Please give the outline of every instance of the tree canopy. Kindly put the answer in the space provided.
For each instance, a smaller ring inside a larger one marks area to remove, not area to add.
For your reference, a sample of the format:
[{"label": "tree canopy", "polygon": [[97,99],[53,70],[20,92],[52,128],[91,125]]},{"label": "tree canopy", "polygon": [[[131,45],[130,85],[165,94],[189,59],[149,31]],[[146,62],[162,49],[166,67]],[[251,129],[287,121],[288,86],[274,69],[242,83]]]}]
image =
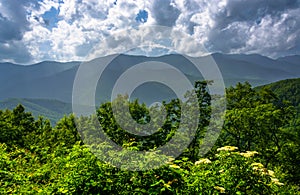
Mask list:
[{"label": "tree canopy", "polygon": [[[163,103],[164,107],[156,107],[148,108],[145,104],[141,104],[137,101],[126,102],[124,97],[119,97],[114,102],[110,102],[100,105],[95,116],[76,116],[72,114],[64,117],[52,127],[49,120],[42,117],[35,119],[21,104],[12,110],[4,110],[0,112],[0,191],[5,194],[157,194],[294,194],[299,193],[300,182],[300,154],[299,119],[294,104],[287,102],[268,88],[253,89],[249,83],[241,83],[227,89],[227,110],[223,127],[218,139],[213,148],[205,156],[200,156],[204,136],[215,136],[214,134],[208,135],[206,130],[211,118],[211,97],[206,89],[209,82],[201,81],[195,83],[195,90],[200,111],[197,116],[199,120],[194,136],[191,142],[181,155],[169,161],[159,168],[141,171],[124,170],[97,158],[91,147],[96,147],[105,154],[105,143],[108,138],[127,150],[120,150],[121,155],[127,155],[129,151],[150,151],[166,143],[178,132],[182,141],[189,135],[189,126],[183,126],[187,131],[177,132],[181,122],[181,111],[184,103],[177,99]],[[113,111],[112,103],[124,104],[129,107],[131,117],[141,126],[129,132],[116,121]],[[142,162],[133,162],[138,168],[160,161],[156,156],[150,156]],[[142,128],[142,125],[148,124],[152,120],[163,123],[154,131]],[[98,121],[108,137],[104,139],[99,135],[97,126],[91,125]],[[165,120],[160,115],[163,111],[167,112]]]}]

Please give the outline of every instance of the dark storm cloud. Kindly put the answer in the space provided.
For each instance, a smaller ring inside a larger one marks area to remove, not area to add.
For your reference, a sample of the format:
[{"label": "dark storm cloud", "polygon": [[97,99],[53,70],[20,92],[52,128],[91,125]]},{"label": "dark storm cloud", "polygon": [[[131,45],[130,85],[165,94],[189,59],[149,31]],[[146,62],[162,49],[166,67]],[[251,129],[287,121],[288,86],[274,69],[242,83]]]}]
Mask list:
[{"label": "dark storm cloud", "polygon": [[169,0],[162,0],[164,1],[159,0],[155,0],[153,1],[152,10],[153,16],[156,21],[158,25],[167,26],[171,27],[172,26],[174,25],[180,13],[180,11],[175,7],[171,5],[171,1]]},{"label": "dark storm cloud", "polygon": [[[211,52],[236,53],[257,53],[272,57],[287,55],[300,54],[300,0],[154,0],[150,1],[138,0],[120,0],[113,2],[73,0],[67,1],[49,0],[0,0],[0,61],[29,62],[48,59],[69,61],[71,57],[83,57],[98,40],[98,36],[104,39],[119,31],[125,30],[130,26],[153,24],[179,29],[186,32]],[[128,40],[112,40],[104,51],[115,47],[120,50],[125,42],[130,45],[134,42],[132,35],[128,33]],[[181,36],[174,35],[174,40],[182,40],[183,45],[189,46]],[[177,45],[165,45],[176,50]],[[81,36],[81,40],[72,35]],[[61,45],[63,45],[66,49],[62,49]],[[141,15],[142,11],[147,14]],[[197,48],[192,51],[197,52]]]},{"label": "dark storm cloud", "polygon": [[[300,38],[299,34],[300,24],[300,0],[238,0],[236,1],[228,1],[224,9],[223,9],[214,16],[215,25],[209,34],[209,44],[212,50],[224,52],[230,52],[234,50],[245,52],[250,51],[261,52],[265,55],[282,55],[288,51],[292,51],[299,54],[299,50],[297,50]],[[256,41],[254,40],[257,39],[256,45],[248,45]],[[268,47],[273,44],[275,47]]]},{"label": "dark storm cloud", "polygon": [[21,29],[19,27],[16,22],[9,21],[7,18],[3,17],[3,16],[0,12],[0,29],[1,27],[0,36],[0,42],[5,42],[11,40],[20,40],[22,37]]},{"label": "dark storm cloud", "polygon": [[31,57],[29,53],[24,45],[20,40],[22,39],[24,33],[30,29],[29,26],[30,24],[27,19],[27,11],[25,7],[30,5],[33,6],[38,6],[37,1],[21,0],[1,0],[0,25],[0,58],[5,59],[15,59],[16,62],[23,62],[28,61]]},{"label": "dark storm cloud", "polygon": [[294,9],[299,8],[300,1],[298,0],[241,0],[237,1],[228,1],[226,8],[226,9],[217,16],[217,21],[220,26],[224,26],[229,23],[237,21],[254,21],[259,22],[259,20],[263,17],[267,15],[270,15],[274,17],[278,17],[281,13],[289,9]]},{"label": "dark storm cloud", "polygon": [[8,42],[10,43],[4,43],[6,44],[1,43],[0,46],[0,59],[6,61],[11,61],[8,59],[14,59],[13,62],[18,63],[25,64],[31,60],[31,56],[24,44],[18,42],[12,41]]},{"label": "dark storm cloud", "polygon": [[1,27],[0,36],[0,41],[19,40],[21,39],[24,32],[28,30],[29,30],[29,23],[27,20],[27,13],[25,7],[29,5],[29,1],[27,0],[2,0],[1,5],[2,3],[2,11],[6,13],[0,13],[0,29]]}]

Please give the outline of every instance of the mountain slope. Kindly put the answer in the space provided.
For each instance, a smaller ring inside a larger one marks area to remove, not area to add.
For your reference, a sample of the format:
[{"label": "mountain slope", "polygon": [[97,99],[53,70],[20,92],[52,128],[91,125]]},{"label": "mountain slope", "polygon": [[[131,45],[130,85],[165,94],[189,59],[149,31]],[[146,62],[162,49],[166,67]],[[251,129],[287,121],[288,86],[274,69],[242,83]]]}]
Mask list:
[{"label": "mountain slope", "polygon": [[280,81],[266,85],[258,87],[257,88],[257,89],[268,86],[281,100],[286,100],[291,102],[293,106],[298,107],[300,106],[300,78],[296,79],[289,79]]},{"label": "mountain slope", "polygon": [[4,100],[0,101],[0,110],[4,110],[7,109],[11,110],[15,108],[18,104],[22,104],[27,112],[31,112],[35,117],[42,116],[50,120],[52,125],[53,125],[60,119],[65,115],[67,115],[71,113],[72,112],[72,108],[71,104],[70,104],[55,100],[43,99],[23,99],[11,98]]},{"label": "mountain slope", "polygon": [[[80,62],[61,63],[57,62],[42,62],[38,64],[25,66],[6,63],[0,64],[0,100],[11,98],[48,99],[54,99],[65,102],[72,102],[72,96],[73,84]],[[259,55],[236,55],[212,54],[213,57],[220,69],[226,86],[234,85],[238,82],[242,82],[249,81],[253,86],[257,86],[266,84],[289,78],[300,78],[300,71],[299,56],[289,56],[275,60]],[[95,100],[97,105],[102,102],[110,100],[110,96],[113,87],[118,78],[129,68],[142,62],[153,61],[170,64],[178,69],[186,75],[192,83],[196,80],[203,79],[201,75],[190,61],[179,55],[169,55],[157,57],[134,56],[120,55],[110,63],[98,82]],[[150,88],[140,87],[132,95],[148,103],[155,101],[165,100],[174,96],[174,92],[168,90],[163,85],[152,84]],[[151,73],[164,77],[168,77],[164,71],[166,69],[159,69],[149,68],[139,75]],[[100,76],[95,70],[86,75],[87,79]],[[105,57],[96,59],[97,66],[104,66]],[[201,62],[206,63],[207,57],[196,58]],[[83,94],[91,93],[91,89],[82,89]],[[179,86],[180,82],[174,78]]]},{"label": "mountain slope", "polygon": [[[57,100],[43,99],[30,99],[12,98],[4,100],[0,101],[0,110],[11,109],[15,108],[18,104],[22,104],[28,112],[32,112],[35,117],[42,116],[49,119],[53,125],[60,119],[65,115],[72,113],[72,104],[63,102]],[[261,86],[255,87],[257,89],[268,86],[281,100],[287,100],[291,102],[294,106],[298,107],[298,111],[300,108],[300,78],[296,79],[290,79],[284,80],[269,84]]]}]

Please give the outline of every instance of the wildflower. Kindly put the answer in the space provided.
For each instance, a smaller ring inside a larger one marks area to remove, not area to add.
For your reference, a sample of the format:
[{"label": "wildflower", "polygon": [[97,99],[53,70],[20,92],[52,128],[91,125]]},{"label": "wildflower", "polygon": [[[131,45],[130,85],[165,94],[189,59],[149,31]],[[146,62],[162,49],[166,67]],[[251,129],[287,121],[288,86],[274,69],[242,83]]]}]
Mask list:
[{"label": "wildflower", "polygon": [[163,184],[165,188],[171,189],[170,188],[172,187],[168,184]]},{"label": "wildflower", "polygon": [[258,172],[262,175],[265,175],[266,173],[264,169],[262,168],[257,167],[253,167],[253,170]]},{"label": "wildflower", "polygon": [[266,170],[268,169],[264,168],[264,165],[260,163],[253,163],[250,165],[254,167],[252,168],[254,171],[258,171],[260,174],[265,175],[269,172]]},{"label": "wildflower", "polygon": [[254,151],[246,151],[246,153],[238,153],[241,155],[247,158],[252,157],[256,154],[258,154],[258,152]]},{"label": "wildflower", "polygon": [[275,175],[274,171],[270,170],[268,170],[268,175],[272,177],[275,177]]},{"label": "wildflower", "polygon": [[173,179],[172,181],[168,181],[168,183],[166,184],[170,185],[174,182],[178,182],[178,179]]},{"label": "wildflower", "polygon": [[180,166],[179,166],[175,164],[172,164],[168,166],[172,168],[180,169]]},{"label": "wildflower", "polygon": [[264,167],[264,165],[260,163],[252,163],[251,166],[258,167]]},{"label": "wildflower", "polygon": [[278,182],[280,181],[276,178],[271,178],[271,181],[274,182]]},{"label": "wildflower", "polygon": [[169,156],[168,160],[165,161],[166,164],[172,165],[174,160],[176,160],[174,158],[170,157]]},{"label": "wildflower", "polygon": [[217,151],[233,151],[238,149],[238,147],[232,146],[223,146],[225,147],[218,148]]},{"label": "wildflower", "polygon": [[285,185],[283,184],[285,183],[277,182],[274,184],[281,186]]},{"label": "wildflower", "polygon": [[221,173],[225,172],[224,171],[224,169],[222,169],[218,172]]},{"label": "wildflower", "polygon": [[220,193],[225,193],[225,188],[218,186],[214,186],[214,190],[215,189],[220,191]]},{"label": "wildflower", "polygon": [[276,178],[271,178],[271,180],[274,184],[282,186],[283,185],[285,185],[283,183],[279,182],[280,181]]},{"label": "wildflower", "polygon": [[202,159],[200,160],[195,162],[195,165],[202,164],[202,163],[205,164],[210,164],[211,162],[209,159],[205,158],[206,159]]},{"label": "wildflower", "polygon": [[263,172],[264,170],[262,168],[254,166],[252,169],[256,171],[260,171]]}]

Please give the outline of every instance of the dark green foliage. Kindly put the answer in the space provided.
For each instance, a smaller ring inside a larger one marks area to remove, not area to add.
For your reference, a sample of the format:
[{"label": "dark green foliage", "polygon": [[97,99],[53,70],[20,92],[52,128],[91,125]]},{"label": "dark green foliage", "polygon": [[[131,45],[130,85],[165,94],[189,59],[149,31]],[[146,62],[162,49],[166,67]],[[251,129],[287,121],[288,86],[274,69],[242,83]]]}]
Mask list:
[{"label": "dark green foliage", "polygon": [[200,144],[201,138],[203,138],[205,132],[205,128],[209,125],[211,113],[211,107],[210,109],[211,103],[211,97],[208,91],[207,85],[211,83],[210,82],[204,81],[198,81],[196,82],[195,83],[195,91],[198,99],[199,107],[199,124],[193,139],[190,145],[189,146],[189,150],[190,154],[189,156],[191,160],[195,162],[198,158],[199,154],[198,155]]},{"label": "dark green foliage", "polygon": [[[77,118],[73,115],[65,116],[52,128],[49,120],[40,117],[36,119],[20,105],[12,110],[0,111],[0,192],[4,194],[222,194],[299,194],[300,167],[299,116],[295,112],[293,106],[267,88],[254,90],[249,83],[240,84],[227,90],[228,106],[224,128],[216,145],[203,159],[199,157],[203,137],[207,136],[206,128],[210,121],[211,107],[211,97],[207,91],[208,82],[196,82],[195,89],[200,110],[199,117],[199,123],[196,129],[196,133],[187,149],[177,158],[154,170],[136,171],[129,171],[118,168],[98,159],[86,143],[95,143],[100,149],[105,146],[105,140],[99,134],[99,130],[94,123],[99,121],[107,136],[125,149],[142,151],[154,149],[166,143],[177,133],[182,133],[180,139],[190,135],[178,131],[178,127],[182,123],[181,110],[186,105],[178,100],[163,103],[166,113],[166,120],[162,119],[160,107],[150,108],[143,104],[139,104],[138,101],[126,102],[124,97],[117,98],[114,103],[129,107],[130,115],[138,124],[146,125],[153,120],[162,120],[163,125],[154,132],[145,132],[138,128],[136,130],[138,134],[131,133],[121,127],[114,117],[111,102],[101,105],[97,111],[97,115]],[[138,168],[160,160],[155,156],[151,156],[143,162],[136,162]],[[120,155],[127,155],[129,151],[123,150]]]},{"label": "dark green foliage", "polygon": [[295,112],[293,107],[286,103],[279,100],[273,92],[267,88],[262,88],[259,92],[252,89],[249,83],[242,84],[238,83],[236,87],[227,88],[227,95],[228,109],[226,113],[226,119],[224,125],[225,134],[222,136],[226,139],[224,144],[230,144],[238,147],[241,151],[256,150],[263,154],[267,165],[268,165],[270,161],[276,161],[276,156],[280,151],[284,143],[280,141],[283,134],[282,128],[285,127],[294,116]]},{"label": "dark green foliage", "polygon": [[[102,127],[105,133],[115,142],[120,145],[124,147],[132,146],[136,146],[138,150],[147,150],[158,147],[165,144],[172,136],[176,132],[180,119],[180,104],[178,100],[174,100],[169,103],[164,103],[165,109],[166,107],[167,116],[161,128],[157,126],[157,128],[153,134],[147,135],[150,133],[144,132],[142,128],[139,132],[137,128],[136,130],[138,134],[134,134],[127,131],[127,129],[123,129],[116,121],[115,117],[114,117],[111,103],[106,103],[101,105],[101,106],[97,111],[97,116]],[[140,105],[137,100],[126,105],[129,107],[130,113],[133,119],[139,124],[147,124],[151,120],[157,121],[161,120],[160,115],[152,115],[155,117],[150,119],[149,112],[145,104]],[[122,102],[128,98],[125,97],[120,97],[115,100],[114,104],[118,104]],[[126,125],[127,121],[117,121],[125,124]],[[128,124],[129,128],[132,125]],[[119,117],[121,119],[123,118]]]},{"label": "dark green foliage", "polygon": [[[294,105],[299,104],[295,101],[299,95],[296,91],[290,90],[293,86],[297,85],[298,80],[288,80],[276,83],[267,86],[253,89],[249,83],[242,84],[238,83],[236,87],[227,88],[227,96],[228,108],[224,125],[224,130],[219,138],[218,146],[229,144],[239,147],[239,151],[255,150],[260,153],[262,161],[268,167],[280,167],[283,173],[282,177],[286,180],[299,184],[299,138],[299,112],[297,115]],[[290,99],[293,103],[286,101]],[[283,85],[287,86],[286,89]],[[289,94],[287,97],[285,94]]]},{"label": "dark green foliage", "polygon": [[265,86],[255,88],[258,90],[264,87],[268,87],[271,90],[277,95],[279,99],[283,101],[284,100],[291,102],[292,105],[296,107],[299,107],[300,103],[300,78],[296,79],[290,79],[277,82],[273,83],[270,84]]},{"label": "dark green foliage", "polygon": [[22,105],[19,105],[11,111],[7,110],[3,112],[0,112],[0,126],[1,130],[0,135],[0,142],[5,143],[6,143],[11,146],[15,144],[21,146],[25,146],[27,141],[25,140],[30,139],[31,133],[35,131],[34,119],[32,115],[29,113],[27,113]]}]

